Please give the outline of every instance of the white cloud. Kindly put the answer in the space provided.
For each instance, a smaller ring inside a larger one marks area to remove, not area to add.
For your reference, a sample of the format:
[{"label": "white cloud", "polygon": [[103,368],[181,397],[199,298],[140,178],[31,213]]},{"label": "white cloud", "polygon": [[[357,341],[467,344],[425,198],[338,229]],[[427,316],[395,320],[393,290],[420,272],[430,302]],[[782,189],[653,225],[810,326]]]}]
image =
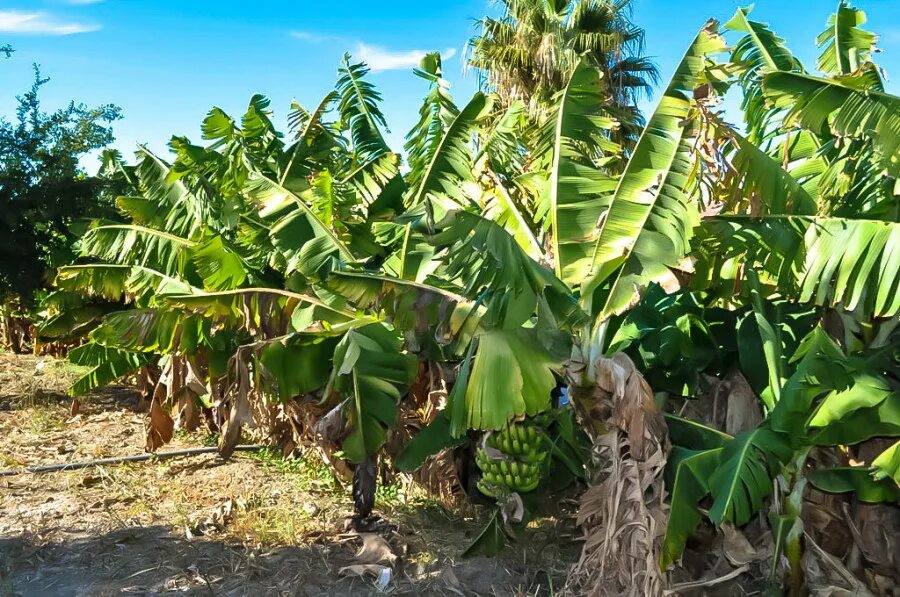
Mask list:
[{"label": "white cloud", "polygon": [[338,42],[345,42],[345,39],[337,36],[319,34],[311,32],[301,31],[290,31],[290,37],[311,43]]},{"label": "white cloud", "polygon": [[9,33],[41,34],[48,35],[67,35],[95,31],[100,29],[100,25],[61,21],[46,13],[40,12],[28,12],[12,10],[0,10],[0,32]]},{"label": "white cloud", "polygon": [[104,2],[104,0],[65,0],[67,4],[74,5],[87,5],[98,4]]},{"label": "white cloud", "polygon": [[[424,50],[393,51],[375,46],[371,46],[363,43],[358,43],[354,57],[366,63],[373,72],[389,70],[407,69],[418,66],[419,62],[428,52]],[[448,60],[456,55],[455,48],[448,48],[442,52],[442,60]]]}]

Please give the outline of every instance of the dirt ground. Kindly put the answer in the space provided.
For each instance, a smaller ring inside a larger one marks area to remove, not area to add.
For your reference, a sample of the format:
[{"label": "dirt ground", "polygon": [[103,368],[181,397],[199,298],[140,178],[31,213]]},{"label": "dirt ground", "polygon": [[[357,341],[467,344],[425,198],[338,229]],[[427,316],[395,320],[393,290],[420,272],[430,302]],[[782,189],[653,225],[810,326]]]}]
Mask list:
[{"label": "dirt ground", "polygon": [[[498,558],[461,559],[461,554],[479,530],[484,509],[450,510],[410,489],[391,486],[380,489],[376,509],[382,520],[373,533],[360,535],[345,530],[352,508],[347,491],[338,486],[326,468],[314,460],[286,461],[270,453],[238,455],[226,463],[214,455],[91,468],[65,472],[0,476],[0,595],[160,595],[165,594],[228,595],[551,595],[563,583],[568,565],[579,555],[571,520],[543,519],[529,529],[527,539]],[[137,411],[138,395],[127,387],[111,387],[82,399],[74,417],[65,388],[79,373],[62,360],[0,353],[0,470],[143,453],[143,413]],[[201,435],[179,434],[166,450],[195,447],[209,441]]]}]

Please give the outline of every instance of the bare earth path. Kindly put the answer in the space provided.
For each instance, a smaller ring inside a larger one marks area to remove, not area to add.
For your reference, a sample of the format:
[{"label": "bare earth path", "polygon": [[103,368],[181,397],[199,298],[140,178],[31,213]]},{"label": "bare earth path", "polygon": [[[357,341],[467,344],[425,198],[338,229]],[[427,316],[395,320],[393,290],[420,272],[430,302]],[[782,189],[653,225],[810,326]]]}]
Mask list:
[{"label": "bare earth path", "polygon": [[[460,559],[483,513],[472,506],[464,512],[450,511],[427,499],[406,497],[400,487],[387,488],[380,493],[377,510],[385,522],[365,543],[369,552],[359,556],[364,539],[343,529],[351,510],[350,499],[318,462],[288,462],[265,454],[238,456],[226,463],[214,455],[36,475],[24,474],[0,478],[0,595],[333,595],[548,595],[564,581],[567,563],[578,555],[570,524],[545,520],[529,534],[528,541],[498,559]],[[143,449],[143,414],[137,411],[137,394],[124,387],[107,389],[83,400],[77,415],[70,417],[70,401],[64,390],[75,374],[66,364],[57,360],[0,353],[0,470],[141,453]],[[353,566],[372,561],[372,548],[390,572],[379,587],[375,576]],[[200,446],[203,436],[180,436],[165,450]]]}]

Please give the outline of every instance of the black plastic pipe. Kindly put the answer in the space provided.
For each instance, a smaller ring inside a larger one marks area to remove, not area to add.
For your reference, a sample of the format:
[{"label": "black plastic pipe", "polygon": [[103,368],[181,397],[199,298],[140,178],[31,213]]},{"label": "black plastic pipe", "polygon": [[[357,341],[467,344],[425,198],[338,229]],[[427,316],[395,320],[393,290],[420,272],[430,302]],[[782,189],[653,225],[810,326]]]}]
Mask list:
[{"label": "black plastic pipe", "polygon": [[[128,456],[116,457],[87,461],[28,467],[20,470],[8,470],[0,471],[0,477],[12,476],[24,473],[40,473],[75,470],[94,466],[113,465],[131,462],[140,462],[150,460],[164,460],[178,457],[217,453],[219,448],[213,447],[204,447],[176,451],[157,453],[150,453]],[[256,445],[237,445],[235,451],[261,451],[266,446]]]}]

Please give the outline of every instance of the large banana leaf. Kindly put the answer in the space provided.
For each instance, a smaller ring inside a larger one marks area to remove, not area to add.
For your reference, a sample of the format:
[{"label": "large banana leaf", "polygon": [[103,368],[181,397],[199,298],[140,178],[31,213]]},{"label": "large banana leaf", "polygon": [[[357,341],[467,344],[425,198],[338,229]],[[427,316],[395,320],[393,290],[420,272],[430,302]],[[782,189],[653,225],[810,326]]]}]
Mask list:
[{"label": "large banana leaf", "polygon": [[[204,220],[209,210],[204,206],[212,198],[207,195],[197,193],[188,188],[184,181],[176,177],[171,166],[144,146],[138,145],[138,153],[140,160],[135,170],[142,199],[146,202],[141,209],[143,216],[143,224],[186,238],[192,238],[203,226],[209,224]],[[120,208],[125,208],[128,213],[133,214],[133,209],[138,207],[138,202],[118,201]]]},{"label": "large banana leaf", "polygon": [[170,277],[180,277],[188,273],[188,264],[190,260],[190,249],[196,245],[193,241],[159,230],[142,226],[127,224],[107,224],[90,228],[80,240],[82,253],[112,263],[122,265],[136,265],[150,268]]},{"label": "large banana leaf", "polygon": [[895,391],[875,407],[863,408],[855,411],[813,433],[811,440],[815,445],[853,445],[875,437],[900,437],[900,396]]},{"label": "large banana leaf", "polygon": [[91,333],[90,337],[93,342],[106,347],[136,352],[192,354],[208,342],[211,332],[211,327],[209,322],[196,315],[158,309],[133,309],[114,312],[104,317],[102,324]]},{"label": "large banana leaf", "polygon": [[722,260],[735,260],[746,268],[759,268],[765,271],[781,293],[795,300],[829,306],[837,304],[850,311],[860,307],[866,312],[882,317],[894,317],[900,310],[900,224],[884,221],[818,217],[772,215],[759,218],[743,216],[718,216],[706,219],[703,224],[704,254],[714,257],[712,261],[700,264],[697,269],[718,268]]},{"label": "large banana leaf", "polygon": [[[367,206],[370,216],[379,215],[383,212],[392,209],[396,211],[402,209],[401,192],[406,189],[402,178],[399,174],[399,156],[394,153],[385,153],[372,158],[348,173],[341,180],[341,184],[348,185],[355,190],[363,205]],[[393,197],[386,196],[393,188],[395,192]]]},{"label": "large banana leaf", "polygon": [[562,324],[580,323],[584,317],[571,295],[569,288],[548,269],[528,256],[508,231],[496,223],[471,213],[456,211],[439,224],[442,230],[431,239],[439,247],[449,247],[444,258],[447,265],[445,272],[448,278],[461,281],[466,285],[462,293],[471,297],[480,296],[479,300],[488,307],[488,313],[482,320],[485,326],[517,329],[533,316],[541,297],[551,297],[556,308],[554,314]]},{"label": "large banana leaf", "polygon": [[315,145],[319,137],[323,134],[327,135],[328,131],[322,121],[324,115],[338,98],[338,92],[332,91],[327,94],[312,113],[308,113],[297,104],[289,116],[289,126],[298,129],[296,139],[293,146],[288,149],[289,158],[282,170],[279,180],[279,184],[296,192],[301,192],[307,186],[305,178],[310,175],[315,164],[310,162],[311,153],[322,150]]},{"label": "large banana leaf", "polygon": [[664,415],[672,444],[679,447],[697,451],[706,451],[722,448],[731,442],[734,438],[726,433],[693,420],[666,413]]},{"label": "large banana leaf", "polygon": [[381,100],[381,95],[372,84],[363,78],[369,71],[364,63],[351,64],[349,54],[345,54],[339,73],[339,78],[336,86],[339,96],[339,110],[342,118],[349,126],[355,154],[359,157],[359,161],[366,161],[374,156],[390,151],[379,128],[386,127],[386,121],[378,105]]},{"label": "large banana leaf", "polygon": [[534,330],[519,329],[510,331],[494,330],[479,335],[477,350],[468,382],[465,398],[468,428],[502,430],[513,418],[525,415],[536,415],[550,407],[550,393],[556,385],[553,369],[562,363],[543,348]]},{"label": "large banana leaf", "polygon": [[68,265],[59,269],[55,281],[57,287],[83,293],[89,295],[102,297],[112,301],[120,300],[126,294],[138,297],[153,297],[171,294],[189,294],[195,291],[189,284],[146,267],[111,264]]},{"label": "large banana leaf", "polygon": [[590,155],[600,150],[603,135],[613,128],[615,123],[602,115],[604,90],[601,79],[601,73],[583,59],[576,67],[565,88],[559,94],[552,117],[545,124],[539,149],[549,157],[549,176],[546,189],[540,200],[543,205],[538,207],[538,212],[545,215],[550,233],[551,251],[556,277],[576,287],[589,271],[593,240],[598,222],[608,203],[609,195],[615,187],[615,179],[594,164]]},{"label": "large banana leaf", "polygon": [[789,110],[784,122],[788,124],[795,123],[818,134],[831,134],[838,137],[871,138],[880,154],[881,167],[891,176],[896,176],[900,171],[900,98],[871,88],[864,75],[843,78],[839,80],[821,78],[798,73],[775,72],[765,75],[764,87],[767,98],[777,107]]},{"label": "large banana leaf", "polygon": [[732,48],[731,62],[738,71],[738,81],[744,91],[741,106],[749,137],[755,144],[764,141],[776,123],[776,117],[779,111],[766,104],[764,95],[759,80],[762,74],[776,70],[787,71],[803,71],[802,66],[785,45],[783,39],[779,37],[765,24],[748,19],[750,8],[738,8],[732,19],[725,24],[725,28],[747,34]]},{"label": "large banana leaf", "polygon": [[236,288],[244,284],[248,277],[247,266],[243,259],[234,249],[224,242],[221,236],[217,235],[207,237],[192,248],[191,255],[198,273],[203,279],[204,288],[208,290],[228,290]]},{"label": "large banana leaf", "polygon": [[291,334],[265,344],[259,354],[259,361],[266,373],[274,383],[274,392],[283,401],[299,395],[311,392],[324,386],[328,380],[331,360],[340,337],[328,334]]},{"label": "large banana leaf", "polygon": [[883,376],[864,371],[852,372],[852,382],[848,387],[834,390],[825,396],[818,406],[815,413],[809,423],[811,428],[825,428],[847,417],[856,411],[876,407],[883,402],[893,396],[892,400],[896,401],[900,396],[900,392],[892,392],[888,381]]},{"label": "large banana leaf", "polygon": [[669,488],[671,495],[671,507],[660,556],[660,568],[666,570],[676,563],[682,554],[688,538],[696,529],[702,519],[698,510],[700,501],[710,493],[709,483],[722,455],[722,448],[700,451],[693,451],[675,447],[668,463],[669,470],[675,469],[674,479]]},{"label": "large banana leaf", "polygon": [[582,294],[590,303],[594,291],[611,276],[615,276],[604,303],[596,312],[604,319],[631,306],[641,289],[665,275],[686,255],[694,226],[699,220],[699,209],[690,191],[691,173],[698,155],[694,147],[694,127],[689,117],[695,89],[703,86],[708,54],[723,51],[725,44],[714,21],[710,21],[698,34],[685,54],[646,127],[620,179],[595,244],[591,273],[582,285]]},{"label": "large banana leaf", "polygon": [[379,323],[350,330],[336,347],[333,358],[334,368],[325,393],[327,398],[335,391],[345,399],[345,410],[350,430],[343,443],[343,450],[346,457],[356,463],[361,463],[370,455],[375,454],[384,442],[387,429],[396,423],[397,404],[415,377],[418,367],[416,357],[402,352],[402,341],[396,333]]},{"label": "large banana leaf", "polygon": [[205,317],[224,321],[247,329],[266,332],[269,337],[282,335],[290,329],[299,333],[321,322],[336,324],[346,323],[357,318],[353,312],[331,306],[317,297],[276,288],[242,288],[234,290],[167,297],[166,304],[195,312]]},{"label": "large banana leaf", "polygon": [[524,157],[522,140],[527,126],[527,114],[524,104],[518,100],[511,103],[489,130],[479,140],[478,152],[474,160],[476,164],[484,159],[488,164],[490,169],[506,176],[522,170]]},{"label": "large banana leaf", "polygon": [[775,214],[816,215],[816,203],[795,177],[769,155],[738,133],[729,131],[730,140],[728,144],[729,158],[732,167],[725,179],[726,200],[732,204],[746,204],[752,215]]},{"label": "large banana leaf", "polygon": [[482,205],[482,215],[486,218],[497,223],[510,233],[526,253],[534,260],[540,260],[543,255],[543,250],[533,231],[535,227],[530,215],[520,199],[514,197],[510,190],[505,187],[503,182],[494,172],[486,173],[492,180],[492,186],[480,189],[481,197],[478,203]]},{"label": "large banana leaf", "polygon": [[875,479],[871,469],[858,466],[816,470],[809,473],[808,478],[811,484],[818,490],[831,493],[853,493],[858,500],[864,503],[900,503],[900,486],[891,479],[882,477]]},{"label": "large banana leaf", "polygon": [[877,480],[884,479],[890,479],[899,486],[900,484],[900,441],[894,444],[875,459],[872,464],[876,471],[875,477]]},{"label": "large banana leaf", "polygon": [[429,201],[448,209],[469,204],[471,200],[464,196],[462,182],[472,179],[473,159],[469,145],[477,126],[491,113],[491,103],[487,96],[479,92],[475,94],[470,102],[450,120],[443,123],[443,127],[434,127],[430,137],[426,138],[427,147],[416,156],[416,161],[411,163],[413,169],[412,184],[405,201],[408,206],[417,206]]},{"label": "large banana leaf", "polygon": [[827,28],[817,37],[816,44],[823,49],[817,61],[818,69],[829,75],[847,75],[856,71],[868,60],[875,49],[876,35],[859,27],[867,21],[865,12],[855,9],[844,0],[841,0],[836,13],[829,17]]},{"label": "large banana leaf", "polygon": [[772,492],[772,481],[794,452],[786,436],[760,425],[753,430],[740,434],[722,449],[721,463],[709,479],[710,490],[714,500],[709,513],[710,520],[717,524],[727,521],[737,525],[744,525],[762,508],[765,498]]},{"label": "large banana leaf", "polygon": [[90,371],[75,381],[68,392],[73,395],[83,395],[93,390],[106,385],[150,363],[153,358],[147,353],[133,352],[112,348],[89,342],[69,351],[67,357],[70,362],[76,365],[93,367]]},{"label": "large banana leaf", "polygon": [[360,308],[375,310],[377,314],[383,313],[396,329],[410,332],[425,333],[440,343],[445,344],[455,341],[464,346],[478,326],[482,310],[474,302],[451,290],[399,278],[363,272],[332,272],[327,283],[328,289]]},{"label": "large banana leaf", "polygon": [[262,217],[269,218],[277,215],[278,219],[271,226],[269,234],[273,244],[286,260],[286,272],[301,271],[307,276],[318,272],[327,258],[332,255],[348,261],[353,261],[354,257],[346,246],[328,226],[322,222],[310,206],[304,200],[273,180],[258,172],[251,172],[244,190],[248,197],[255,202]]}]

